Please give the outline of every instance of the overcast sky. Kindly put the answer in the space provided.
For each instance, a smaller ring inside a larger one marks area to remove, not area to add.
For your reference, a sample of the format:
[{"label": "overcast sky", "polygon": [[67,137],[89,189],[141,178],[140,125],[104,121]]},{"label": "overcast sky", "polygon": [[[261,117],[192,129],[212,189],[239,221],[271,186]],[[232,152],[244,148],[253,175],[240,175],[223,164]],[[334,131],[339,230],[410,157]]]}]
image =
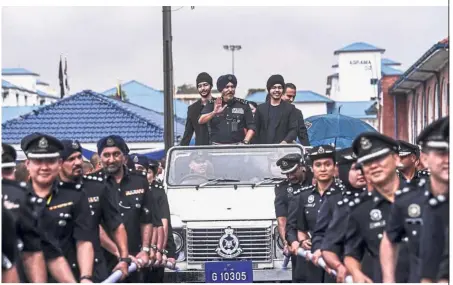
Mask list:
[{"label": "overcast sky", "polygon": [[[277,73],[282,74],[287,82],[294,82],[300,90],[311,90],[325,95],[326,78],[332,71],[331,65],[337,62],[333,51],[354,42],[362,41],[386,49],[384,56],[403,63],[403,69],[411,65],[434,44],[448,35],[448,7],[202,7],[198,6],[193,11],[188,6],[172,13],[174,76],[176,86],[186,83],[195,84],[195,78],[199,72],[205,71],[211,74],[215,81],[219,75],[231,72],[231,53],[222,49],[225,44],[242,44],[242,50],[236,53],[235,73],[238,78],[238,93],[244,94],[248,88],[264,88],[269,75]],[[158,89],[163,89],[162,22],[161,7],[4,7],[2,21],[2,67],[23,67],[40,74],[42,79],[58,90],[58,66],[60,54],[67,55],[71,92],[90,89],[100,92],[115,86],[117,81],[137,80]]]}]

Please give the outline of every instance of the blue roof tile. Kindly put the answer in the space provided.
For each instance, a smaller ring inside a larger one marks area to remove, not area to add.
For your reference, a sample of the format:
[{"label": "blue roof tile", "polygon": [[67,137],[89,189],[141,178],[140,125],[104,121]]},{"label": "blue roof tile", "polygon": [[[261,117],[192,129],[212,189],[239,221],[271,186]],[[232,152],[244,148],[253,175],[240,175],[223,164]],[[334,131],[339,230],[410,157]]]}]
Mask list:
[{"label": "blue roof tile", "polygon": [[40,108],[42,106],[11,106],[9,107],[2,107],[2,123],[12,119],[17,118]]},{"label": "blue roof tile", "polygon": [[395,61],[387,58],[382,58],[381,61],[381,65],[394,66],[399,66],[402,64],[400,63]]},{"label": "blue roof tile", "polygon": [[[322,102],[329,103],[333,102],[332,100],[325,96],[314,92],[312,91],[302,90],[304,91],[297,91],[296,96],[294,103],[299,103],[318,102]],[[268,92],[262,91],[258,92],[257,92],[247,95],[246,100],[252,101],[258,103],[264,103]]]},{"label": "blue roof tile", "polygon": [[388,76],[401,75],[404,73],[402,71],[391,67],[387,65],[382,65],[381,67],[381,71],[382,75]]},{"label": "blue roof tile", "polygon": [[[49,134],[61,139],[76,139],[83,143],[94,143],[104,136],[115,134],[122,136],[128,142],[163,142],[164,119],[162,114],[131,103],[122,102],[88,90],[76,94],[58,101],[50,105],[42,107],[19,118],[10,120],[2,123],[2,139],[4,143],[18,144],[23,137],[34,132],[41,132]],[[183,135],[184,125],[175,121],[175,136]]]},{"label": "blue roof tile", "polygon": [[359,119],[373,119],[378,118],[374,111],[374,107],[377,101],[336,101],[330,109],[329,112],[331,114],[340,114]]},{"label": "blue roof tile", "polygon": [[49,86],[49,84],[40,80],[37,80],[37,85]]},{"label": "blue roof tile", "polygon": [[30,75],[39,76],[39,74],[33,72],[23,68],[2,68],[2,75]]},{"label": "blue roof tile", "polygon": [[378,52],[385,52],[385,49],[379,48],[367,43],[363,42],[357,42],[346,46],[338,50],[334,51],[334,55],[336,55],[340,53],[349,52],[365,52],[369,51]]},{"label": "blue roof tile", "polygon": [[[129,102],[142,106],[146,108],[154,110],[163,114],[164,110],[164,93],[151,87],[137,81],[133,80],[128,82],[121,85],[122,90],[126,93]],[[181,101],[174,98],[173,102],[174,112],[177,117],[185,119],[187,117],[187,113],[188,105]],[[109,96],[116,94],[116,87],[115,87],[105,91],[101,93]]]}]

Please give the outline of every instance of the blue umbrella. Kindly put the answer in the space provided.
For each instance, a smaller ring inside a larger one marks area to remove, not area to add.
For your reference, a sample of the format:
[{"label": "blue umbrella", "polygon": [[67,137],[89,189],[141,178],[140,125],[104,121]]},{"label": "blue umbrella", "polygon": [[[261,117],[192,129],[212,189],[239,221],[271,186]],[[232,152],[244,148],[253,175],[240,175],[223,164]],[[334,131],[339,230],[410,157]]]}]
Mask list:
[{"label": "blue umbrella", "polygon": [[309,139],[312,146],[324,145],[328,144],[335,145],[337,149],[341,149],[351,147],[353,140],[362,132],[376,131],[372,126],[362,120],[339,114],[327,114],[323,115],[312,116],[305,119],[305,124],[307,128]]}]

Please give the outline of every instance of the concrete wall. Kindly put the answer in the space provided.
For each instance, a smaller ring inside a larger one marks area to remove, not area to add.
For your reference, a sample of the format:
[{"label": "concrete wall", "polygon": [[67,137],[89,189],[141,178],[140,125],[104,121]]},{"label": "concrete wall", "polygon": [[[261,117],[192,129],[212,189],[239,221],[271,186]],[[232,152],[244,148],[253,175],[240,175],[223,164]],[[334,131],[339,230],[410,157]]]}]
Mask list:
[{"label": "concrete wall", "polygon": [[381,79],[381,52],[352,52],[350,53],[342,53],[338,54],[339,70],[340,75],[339,80],[341,98],[337,98],[337,100],[346,101],[366,101],[373,97],[377,97],[378,84],[374,85],[370,83],[371,78]]}]

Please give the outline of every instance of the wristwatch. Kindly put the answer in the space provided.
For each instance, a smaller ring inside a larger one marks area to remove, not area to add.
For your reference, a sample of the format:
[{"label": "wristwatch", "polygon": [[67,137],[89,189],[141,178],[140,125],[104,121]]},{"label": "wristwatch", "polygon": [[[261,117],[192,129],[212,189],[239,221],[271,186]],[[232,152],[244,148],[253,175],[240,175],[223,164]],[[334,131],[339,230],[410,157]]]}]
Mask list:
[{"label": "wristwatch", "polygon": [[164,255],[167,255],[168,253],[168,251],[164,249],[160,250],[157,251]]},{"label": "wristwatch", "polygon": [[142,246],[141,251],[148,253],[150,252],[150,248],[148,247],[143,247]]},{"label": "wristwatch", "polygon": [[156,251],[157,250],[157,246],[155,245],[150,245],[150,248]]},{"label": "wristwatch", "polygon": [[130,258],[119,258],[119,262],[125,262],[129,265],[131,265],[132,261],[132,259]]}]

